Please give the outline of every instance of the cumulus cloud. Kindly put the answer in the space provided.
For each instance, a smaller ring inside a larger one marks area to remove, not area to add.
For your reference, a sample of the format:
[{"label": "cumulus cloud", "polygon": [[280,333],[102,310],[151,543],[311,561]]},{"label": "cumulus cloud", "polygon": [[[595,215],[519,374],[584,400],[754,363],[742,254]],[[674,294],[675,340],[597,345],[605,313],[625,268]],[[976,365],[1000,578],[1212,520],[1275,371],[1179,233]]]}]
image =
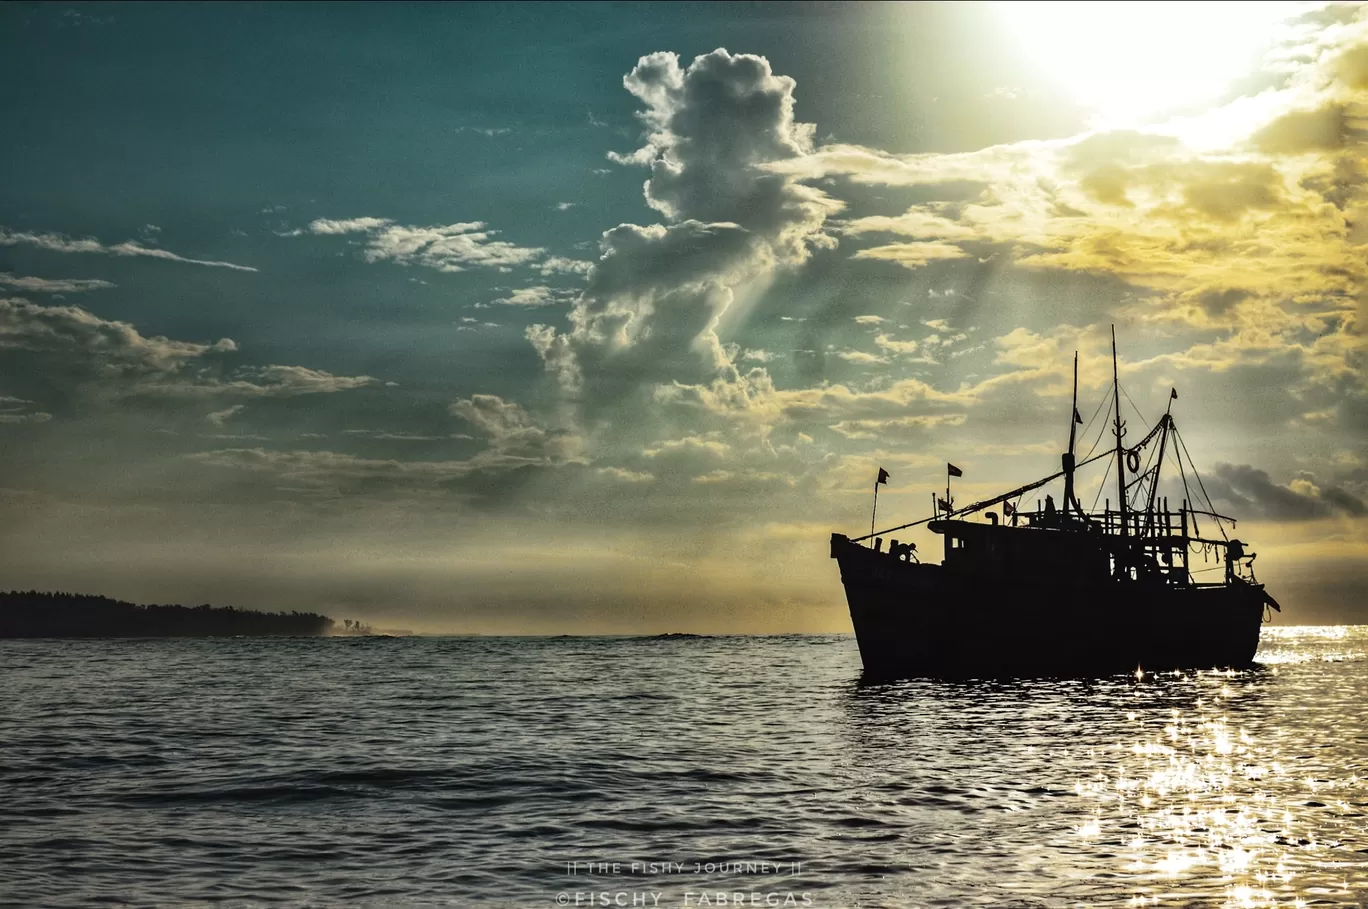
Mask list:
[{"label": "cumulus cloud", "polygon": [[126,241],[108,246],[93,238],[72,238],[61,234],[18,231],[0,227],[0,246],[8,247],[24,245],[55,252],[104,254],[122,257],[148,257],[181,263],[251,272],[257,272],[256,268],[223,261],[207,260],[184,257],[163,249],[146,247],[134,241]]},{"label": "cumulus cloud", "polygon": [[566,332],[538,324],[527,335],[568,398],[590,413],[640,391],[671,382],[692,383],[737,377],[732,355],[717,336],[717,324],[743,284],[808,259],[811,249],[835,245],[823,231],[824,220],[840,206],[823,193],[766,167],[774,162],[801,157],[812,152],[812,127],[793,121],[794,80],[773,73],[766,58],[718,49],[683,67],[674,53],[657,53],[641,58],[623,85],[645,105],[639,117],[647,130],[646,144],[630,154],[610,156],[619,163],[649,167],[646,202],[666,219],[664,224],[621,225],[603,234],[600,256],[570,314],[571,327]]},{"label": "cumulus cloud", "polygon": [[169,398],[243,397],[248,398],[281,397],[346,390],[376,383],[370,376],[348,377],[297,366],[276,365],[232,367],[226,359],[238,350],[236,343],[226,338],[210,343],[179,341],[160,336],[145,336],[129,323],[106,320],[75,306],[46,306],[19,299],[0,299],[0,349],[22,350],[46,359],[55,367],[50,374],[71,377],[86,390],[99,395],[119,397],[145,395]]}]

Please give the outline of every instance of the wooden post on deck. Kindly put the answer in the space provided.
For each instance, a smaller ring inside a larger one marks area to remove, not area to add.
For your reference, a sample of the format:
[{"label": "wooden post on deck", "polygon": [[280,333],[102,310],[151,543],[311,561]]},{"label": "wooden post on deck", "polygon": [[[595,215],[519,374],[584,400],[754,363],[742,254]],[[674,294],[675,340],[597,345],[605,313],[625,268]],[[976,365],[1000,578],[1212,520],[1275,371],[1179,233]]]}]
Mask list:
[{"label": "wooden post on deck", "polygon": [[1181,532],[1182,546],[1182,562],[1184,571],[1190,581],[1189,560],[1189,551],[1187,521],[1187,500],[1184,498],[1180,511]]}]

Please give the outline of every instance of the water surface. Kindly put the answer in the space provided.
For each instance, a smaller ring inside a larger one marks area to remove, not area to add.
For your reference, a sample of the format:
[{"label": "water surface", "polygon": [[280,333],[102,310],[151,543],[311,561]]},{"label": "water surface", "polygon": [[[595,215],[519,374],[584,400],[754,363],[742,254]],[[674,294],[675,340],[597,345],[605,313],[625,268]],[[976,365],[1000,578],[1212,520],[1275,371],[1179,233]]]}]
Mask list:
[{"label": "water surface", "polygon": [[1258,669],[1062,681],[860,684],[859,656],[851,637],[246,639],[0,642],[0,900],[6,906],[413,906],[710,905],[917,906],[1368,906],[1368,628],[1266,628]]}]

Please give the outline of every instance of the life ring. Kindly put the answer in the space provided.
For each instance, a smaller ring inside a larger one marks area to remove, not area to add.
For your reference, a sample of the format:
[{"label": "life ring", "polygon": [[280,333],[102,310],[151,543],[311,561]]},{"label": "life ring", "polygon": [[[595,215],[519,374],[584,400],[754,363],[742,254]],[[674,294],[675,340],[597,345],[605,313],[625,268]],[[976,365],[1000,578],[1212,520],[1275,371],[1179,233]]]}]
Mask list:
[{"label": "life ring", "polygon": [[1140,454],[1138,449],[1133,449],[1127,452],[1126,459],[1127,468],[1133,473],[1139,472],[1140,466]]}]

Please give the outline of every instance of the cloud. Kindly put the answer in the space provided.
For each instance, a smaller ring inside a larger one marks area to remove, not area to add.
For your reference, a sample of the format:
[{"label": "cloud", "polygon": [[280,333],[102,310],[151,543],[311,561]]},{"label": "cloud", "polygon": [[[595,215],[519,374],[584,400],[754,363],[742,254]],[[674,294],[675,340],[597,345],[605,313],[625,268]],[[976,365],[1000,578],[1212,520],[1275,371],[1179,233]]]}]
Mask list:
[{"label": "cloud", "polygon": [[279,489],[310,497],[329,498],[369,491],[420,490],[439,492],[478,469],[469,461],[413,461],[367,458],[334,451],[294,450],[279,451],[258,447],[220,449],[186,455],[188,461],[208,467],[242,472],[273,483]]},{"label": "cloud", "polygon": [[719,468],[732,457],[733,448],[721,439],[713,437],[690,436],[665,441],[644,450],[643,455],[650,462],[654,472],[664,475],[676,474],[691,477]]},{"label": "cloud", "polygon": [[[216,385],[208,385],[199,393],[222,394],[238,394],[249,397],[287,397],[310,394],[331,393],[365,387],[378,384],[379,380],[369,376],[340,376],[324,371],[301,366],[285,365],[268,365],[257,367],[240,367]],[[197,390],[192,386],[186,390],[193,394]]]},{"label": "cloud", "polygon": [[832,424],[831,429],[846,438],[873,441],[886,441],[924,439],[928,437],[927,430],[944,426],[959,426],[965,422],[966,416],[962,413],[947,413],[943,414],[901,417],[879,420],[845,420]]},{"label": "cloud", "polygon": [[239,349],[233,340],[225,338],[212,343],[185,342],[158,336],[145,336],[129,323],[105,320],[75,306],[45,306],[18,299],[0,299],[0,349],[22,350],[39,357],[52,368],[43,372],[71,380],[92,394],[115,397],[146,396],[189,399],[212,397],[283,397],[340,391],[374,384],[377,380],[367,376],[346,377],[298,366],[277,365],[232,367],[226,360]]},{"label": "cloud", "polygon": [[[534,470],[584,465],[580,440],[572,434],[545,428],[532,419],[520,405],[492,395],[477,395],[451,403],[449,412],[471,424],[488,443],[485,449],[468,458],[437,461],[421,461],[362,457],[343,452],[308,450],[271,450],[263,447],[223,449],[192,454],[188,460],[208,467],[238,471],[269,481],[282,491],[320,499],[371,492],[402,492],[477,498],[489,493],[491,477],[507,477]],[[426,437],[361,430],[348,433],[383,439],[419,440]]]},{"label": "cloud", "polygon": [[1336,512],[1358,517],[1368,513],[1368,508],[1360,498],[1341,488],[1333,487],[1323,490],[1316,485],[1312,476],[1301,476],[1286,486],[1274,483],[1267,472],[1245,464],[1237,465],[1223,462],[1216,465],[1211,491],[1216,498],[1225,500],[1238,508],[1251,511],[1257,516],[1276,521],[1295,521],[1325,518]]},{"label": "cloud", "polygon": [[887,364],[889,361],[887,357],[877,355],[866,352],[851,349],[836,352],[837,357],[848,362],[860,365],[878,365]]},{"label": "cloud", "polygon": [[325,219],[317,219],[310,223],[308,229],[311,233],[321,235],[339,235],[353,233],[363,233],[384,228],[393,223],[391,219],[372,217],[361,217],[350,219],[335,220]]},{"label": "cloud", "polygon": [[855,258],[889,261],[910,269],[915,269],[935,261],[964,258],[968,254],[959,247],[951,244],[934,242],[907,242],[861,250],[855,253]]},{"label": "cloud", "polygon": [[619,467],[608,466],[596,468],[597,473],[621,483],[633,484],[648,483],[655,479],[653,474],[639,471],[634,471]]},{"label": "cloud", "polygon": [[463,126],[454,128],[454,132],[459,133],[470,131],[490,138],[506,135],[512,132],[512,128],[502,127],[484,127]]},{"label": "cloud", "polygon": [[921,208],[912,209],[899,216],[869,216],[849,221],[842,225],[842,232],[848,235],[855,236],[872,233],[886,233],[917,238],[958,239],[976,239],[978,235],[973,228],[937,213],[934,204]]},{"label": "cloud", "polygon": [[467,222],[443,226],[419,227],[392,225],[371,233],[365,255],[368,262],[392,261],[402,265],[419,265],[447,272],[457,272],[473,266],[507,270],[514,266],[528,264],[542,257],[545,251],[538,248],[522,248],[506,241],[491,239],[496,232],[487,230],[484,222]]},{"label": "cloud", "polygon": [[343,435],[365,437],[385,441],[416,441],[427,442],[440,441],[451,438],[469,438],[469,436],[458,434],[437,435],[415,432],[400,432],[385,430],[363,429],[348,429],[343,431]]},{"label": "cloud", "polygon": [[549,256],[536,265],[538,269],[543,276],[560,273],[586,275],[592,270],[594,263],[587,261],[558,256]]},{"label": "cloud", "polygon": [[554,289],[544,285],[539,285],[525,288],[515,289],[508,296],[492,300],[496,304],[529,307],[541,307],[568,301],[577,295],[575,291],[560,289]]},{"label": "cloud", "polygon": [[222,426],[225,421],[241,412],[246,405],[240,404],[234,404],[222,410],[209,413],[206,417],[207,421],[217,426]]},{"label": "cloud", "polygon": [[409,226],[395,224],[390,218],[360,217],[340,220],[319,219],[310,223],[308,232],[320,235],[339,235],[362,233],[368,235],[363,256],[369,262],[388,261],[407,266],[415,265],[447,272],[460,272],[472,267],[483,267],[506,271],[514,267],[541,263],[546,270],[557,270],[560,263],[572,261],[554,258],[548,260],[545,249],[524,247],[494,238],[498,232],[489,229],[485,222],[462,222],[441,226]]},{"label": "cloud", "polygon": [[477,394],[470,398],[457,400],[449,406],[449,412],[471,424],[489,441],[489,448],[481,457],[480,465],[485,467],[530,464],[548,465],[582,461],[583,440],[572,432],[545,428],[539,424],[516,402],[506,401],[498,396]]},{"label": "cloud", "polygon": [[568,398],[592,418],[610,405],[665,383],[736,378],[737,366],[717,335],[718,320],[733,305],[739,286],[807,260],[812,248],[829,248],[835,244],[822,230],[826,217],[841,206],[823,193],[765,168],[773,162],[810,154],[813,128],[793,121],[793,79],[773,73],[766,58],[718,49],[683,67],[673,52],[643,56],[623,84],[646,107],[639,115],[648,132],[645,144],[633,153],[610,156],[618,163],[649,167],[645,201],[665,218],[665,224],[619,226],[602,235],[602,256],[589,274],[587,287],[571,308],[569,331],[535,324],[527,336]]},{"label": "cloud", "polygon": [[29,400],[11,396],[0,395],[0,424],[44,423],[53,419],[50,413],[34,410],[30,407],[35,403]]},{"label": "cloud", "polygon": [[1368,235],[1362,226],[1368,219],[1368,20],[1363,8],[1345,8],[1330,21],[1309,17],[1297,28],[1280,35],[1274,85],[1192,115],[1136,129],[1097,130],[1061,139],[1023,141],[953,154],[900,155],[847,144],[832,144],[765,164],[766,170],[800,180],[918,188],[921,200],[900,214],[856,218],[838,225],[859,259],[894,262],[912,270],[986,258],[1056,280],[1070,273],[1133,287],[1094,302],[1083,320],[1125,321],[1175,335],[1193,346],[1169,354],[1169,363],[1219,370],[1265,362],[1274,350],[1297,359],[1305,392],[1368,382],[1363,354],[1368,345]]},{"label": "cloud", "polygon": [[96,279],[47,279],[36,277],[22,277],[0,271],[0,287],[28,293],[78,293],[116,287],[112,282]]},{"label": "cloud", "polygon": [[884,333],[879,333],[875,338],[876,345],[887,352],[902,355],[915,355],[920,349],[920,344],[915,340],[902,341],[895,339]]},{"label": "cloud", "polygon": [[91,253],[127,257],[146,257],[202,266],[223,268],[256,273],[256,268],[223,261],[205,260],[184,257],[163,249],[145,247],[134,241],[126,241],[112,245],[106,245],[93,238],[76,239],[59,234],[15,231],[0,226],[0,246],[10,247],[24,245],[55,252],[68,253]]},{"label": "cloud", "polygon": [[1259,151],[1275,155],[1289,155],[1336,151],[1363,141],[1364,133],[1362,125],[1356,121],[1347,104],[1338,100],[1327,100],[1320,106],[1308,109],[1296,109],[1288,111],[1257,130],[1251,138],[1251,142]]}]

